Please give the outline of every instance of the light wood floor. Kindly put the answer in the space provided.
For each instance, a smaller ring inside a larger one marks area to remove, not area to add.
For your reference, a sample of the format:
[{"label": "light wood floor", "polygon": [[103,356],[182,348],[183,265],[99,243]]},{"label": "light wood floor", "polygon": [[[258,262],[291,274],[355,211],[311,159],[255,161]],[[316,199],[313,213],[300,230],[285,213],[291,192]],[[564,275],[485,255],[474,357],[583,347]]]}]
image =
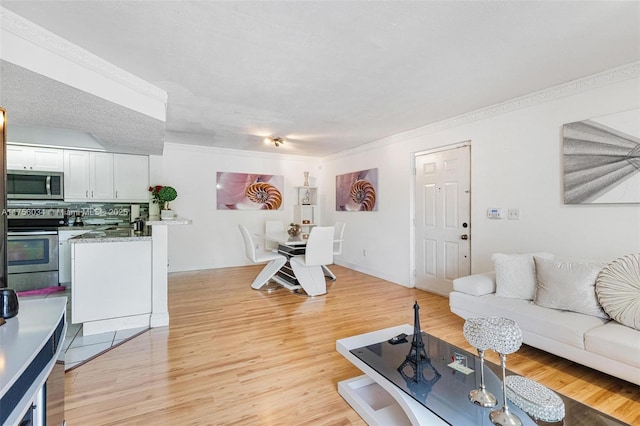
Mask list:
[{"label": "light wood floor", "polygon": [[[126,425],[364,425],[363,421],[337,393],[337,382],[362,373],[335,351],[335,340],[400,324],[413,324],[413,300],[419,301],[422,330],[472,351],[462,335],[463,320],[449,312],[448,299],[415,289],[410,289],[337,266],[331,266],[338,278],[326,296],[310,298],[295,295],[282,289],[270,294],[252,290],[249,285],[262,266],[252,266],[172,274],[169,280],[171,326],[151,330],[66,374],[66,421],[69,426]],[[510,369],[631,424],[640,424],[640,387],[523,345],[519,351],[507,360]]]}]

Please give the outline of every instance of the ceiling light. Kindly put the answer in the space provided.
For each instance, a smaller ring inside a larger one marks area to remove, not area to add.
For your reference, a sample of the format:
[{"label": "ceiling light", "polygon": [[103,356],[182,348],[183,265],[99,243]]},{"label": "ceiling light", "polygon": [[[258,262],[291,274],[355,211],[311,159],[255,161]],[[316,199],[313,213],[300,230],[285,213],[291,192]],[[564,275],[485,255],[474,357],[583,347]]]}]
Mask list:
[{"label": "ceiling light", "polygon": [[276,146],[274,147],[278,147],[286,142],[287,141],[283,138],[277,137],[266,137],[264,140],[265,143],[272,143]]}]

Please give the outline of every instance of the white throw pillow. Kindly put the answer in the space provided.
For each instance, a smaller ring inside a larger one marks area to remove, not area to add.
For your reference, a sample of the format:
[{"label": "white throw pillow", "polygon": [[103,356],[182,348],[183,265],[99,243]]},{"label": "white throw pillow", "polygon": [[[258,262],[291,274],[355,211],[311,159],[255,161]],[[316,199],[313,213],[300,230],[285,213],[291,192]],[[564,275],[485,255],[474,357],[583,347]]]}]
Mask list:
[{"label": "white throw pillow", "polygon": [[496,274],[496,294],[497,296],[530,300],[534,298],[536,287],[535,265],[533,258],[534,255],[546,258],[553,258],[553,254],[546,253],[513,254],[495,253],[490,257],[493,260]]},{"label": "white throw pillow", "polygon": [[632,328],[640,330],[640,254],[631,254],[615,260],[603,268],[596,281],[596,292],[598,299],[604,310],[610,317],[620,323]]},{"label": "white throw pillow", "polygon": [[597,300],[595,289],[595,281],[605,264],[586,262],[565,261],[534,256],[537,280],[536,292],[534,301],[536,305],[575,312],[603,318],[609,318]]}]

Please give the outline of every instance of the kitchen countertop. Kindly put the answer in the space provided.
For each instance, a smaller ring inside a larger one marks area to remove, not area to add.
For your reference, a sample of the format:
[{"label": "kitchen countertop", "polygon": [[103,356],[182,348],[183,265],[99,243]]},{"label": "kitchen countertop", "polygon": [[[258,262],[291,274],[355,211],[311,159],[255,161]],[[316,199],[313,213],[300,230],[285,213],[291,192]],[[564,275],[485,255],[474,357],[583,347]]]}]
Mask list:
[{"label": "kitchen countertop", "polygon": [[[135,232],[132,227],[123,227],[102,225],[98,227],[93,226],[93,229],[87,229],[87,232],[69,239],[69,243],[99,243],[120,242],[143,241],[150,241],[153,239],[149,231]],[[80,227],[69,227],[75,229]]]},{"label": "kitchen countertop", "polygon": [[192,223],[192,220],[179,216],[177,216],[172,219],[162,219],[158,216],[150,216],[148,220],[144,223],[149,226],[158,225],[169,225],[167,226],[176,225],[188,225]]}]

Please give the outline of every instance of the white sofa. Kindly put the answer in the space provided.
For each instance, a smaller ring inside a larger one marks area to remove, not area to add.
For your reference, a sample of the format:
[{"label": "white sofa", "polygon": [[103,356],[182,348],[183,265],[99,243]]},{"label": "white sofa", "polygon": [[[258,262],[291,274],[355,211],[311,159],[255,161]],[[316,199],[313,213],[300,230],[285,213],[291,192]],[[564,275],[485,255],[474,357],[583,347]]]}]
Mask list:
[{"label": "white sofa", "polygon": [[451,311],[464,319],[472,317],[504,317],[516,321],[522,331],[524,343],[630,382],[640,385],[640,330],[623,325],[613,320],[565,310],[554,309],[540,306],[530,300],[496,295],[496,272],[489,272],[458,278],[453,281],[453,290],[449,297]]}]

